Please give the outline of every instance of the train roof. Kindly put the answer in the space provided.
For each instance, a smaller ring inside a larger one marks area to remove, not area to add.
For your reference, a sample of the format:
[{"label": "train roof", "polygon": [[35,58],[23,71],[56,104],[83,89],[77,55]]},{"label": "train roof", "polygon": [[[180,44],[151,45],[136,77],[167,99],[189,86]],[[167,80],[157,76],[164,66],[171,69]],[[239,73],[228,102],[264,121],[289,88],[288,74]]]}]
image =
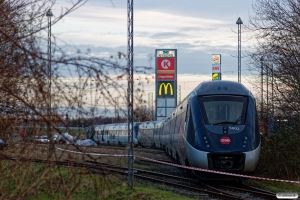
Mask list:
[{"label": "train roof", "polygon": [[222,80],[219,80],[215,81],[209,81],[200,83],[195,89],[194,91],[195,91],[197,95],[212,95],[216,94],[227,95],[236,95],[253,96],[251,92],[242,84],[238,82]]},{"label": "train roof", "polygon": [[140,129],[153,129],[154,128],[157,121],[148,121],[146,122],[142,122],[139,126]]},{"label": "train roof", "polygon": [[107,126],[105,126],[105,129],[108,130],[127,130],[128,126],[128,124],[126,123],[120,123],[116,124],[107,124]]},{"label": "train roof", "polygon": [[157,121],[157,123],[155,125],[156,128],[159,128],[163,126],[164,122],[163,120],[159,120],[161,121]]},{"label": "train roof", "polygon": [[103,129],[106,125],[107,124],[102,124],[100,125],[95,125],[94,128],[96,130]]}]

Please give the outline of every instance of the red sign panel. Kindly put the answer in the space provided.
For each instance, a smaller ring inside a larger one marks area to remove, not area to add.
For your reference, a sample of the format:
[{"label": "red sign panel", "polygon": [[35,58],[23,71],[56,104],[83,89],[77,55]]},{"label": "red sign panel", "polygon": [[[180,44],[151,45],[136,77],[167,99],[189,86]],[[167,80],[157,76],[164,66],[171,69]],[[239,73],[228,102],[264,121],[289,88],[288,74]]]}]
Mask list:
[{"label": "red sign panel", "polygon": [[220,71],[220,67],[218,66],[213,66],[212,69],[214,71]]},{"label": "red sign panel", "polygon": [[157,80],[174,80],[174,74],[157,74]]},{"label": "red sign panel", "polygon": [[174,72],[175,68],[175,62],[174,58],[157,58],[157,69],[158,71],[163,70],[173,70]]},{"label": "red sign panel", "polygon": [[227,145],[231,143],[231,139],[227,136],[222,136],[224,137],[221,137],[220,141],[223,145]]}]

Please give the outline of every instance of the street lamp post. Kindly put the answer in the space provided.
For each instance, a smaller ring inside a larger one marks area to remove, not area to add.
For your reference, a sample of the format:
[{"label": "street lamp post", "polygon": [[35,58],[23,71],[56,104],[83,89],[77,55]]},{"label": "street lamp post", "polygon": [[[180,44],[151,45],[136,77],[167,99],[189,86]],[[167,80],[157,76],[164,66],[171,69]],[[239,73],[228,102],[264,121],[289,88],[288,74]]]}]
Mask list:
[{"label": "street lamp post", "polygon": [[[51,127],[50,123],[51,117],[51,81],[52,76],[51,67],[51,18],[53,15],[51,9],[49,9],[46,14],[46,15],[48,19],[48,55],[48,66],[49,84],[49,95],[48,112],[48,137],[50,141],[51,139]],[[50,166],[51,148],[51,142],[49,142],[48,155],[48,163]]]},{"label": "street lamp post", "polygon": [[240,17],[239,17],[237,21],[236,22],[237,26],[238,24],[238,82],[241,82],[241,24],[243,24],[243,23]]}]

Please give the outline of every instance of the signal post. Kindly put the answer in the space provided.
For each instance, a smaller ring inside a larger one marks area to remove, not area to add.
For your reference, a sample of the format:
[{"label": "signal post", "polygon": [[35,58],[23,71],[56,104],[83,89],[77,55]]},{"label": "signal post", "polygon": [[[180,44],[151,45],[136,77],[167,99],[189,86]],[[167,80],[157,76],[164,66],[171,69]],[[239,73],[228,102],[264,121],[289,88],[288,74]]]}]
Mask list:
[{"label": "signal post", "polygon": [[177,106],[177,49],[156,49],[155,55],[156,77],[156,98],[155,105],[156,103],[155,110],[155,120],[159,120],[163,119],[167,116],[172,113],[172,112]]}]

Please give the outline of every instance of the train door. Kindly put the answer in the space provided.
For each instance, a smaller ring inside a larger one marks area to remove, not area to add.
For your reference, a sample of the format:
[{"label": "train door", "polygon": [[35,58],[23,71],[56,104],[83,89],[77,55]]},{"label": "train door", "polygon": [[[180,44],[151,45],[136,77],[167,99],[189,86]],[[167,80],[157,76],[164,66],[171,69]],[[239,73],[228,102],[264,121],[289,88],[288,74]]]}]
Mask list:
[{"label": "train door", "polygon": [[138,144],[138,140],[139,128],[139,122],[138,124],[134,124],[133,129],[133,141],[134,145],[137,145]]},{"label": "train door", "polygon": [[101,126],[100,130],[100,134],[98,138],[99,142],[103,144],[107,143],[107,132],[106,128],[108,128],[104,125],[102,126]]},{"label": "train door", "polygon": [[163,123],[160,129],[159,138],[160,136],[160,142],[161,144],[160,145],[163,150],[165,147],[165,127],[166,127],[165,123]]},{"label": "train door", "polygon": [[125,131],[123,126],[120,126],[119,134],[118,138],[119,138],[120,145],[124,145],[125,143]]},{"label": "train door", "polygon": [[176,118],[174,120],[174,128],[172,140],[172,144],[173,150],[172,148],[174,159],[178,160],[177,159],[177,155],[179,150],[179,140],[178,142],[180,127],[181,117],[182,113],[178,114],[177,113],[179,112],[176,112]]},{"label": "train door", "polygon": [[[170,150],[170,154],[172,154],[174,144],[173,143],[174,131],[176,119],[174,116],[170,122],[169,133],[169,138]],[[172,155],[171,156],[172,158]]]},{"label": "train door", "polygon": [[109,143],[110,142],[109,139],[109,130],[104,130],[104,138],[103,136],[104,140],[104,143]]},{"label": "train door", "polygon": [[170,141],[170,124],[171,124],[169,120],[165,125],[164,134],[164,136],[165,140],[164,138],[165,144],[165,150],[169,155]]},{"label": "train door", "polygon": [[187,124],[189,120],[190,107],[188,103],[187,105],[187,108],[186,113],[184,125],[184,135],[185,139],[186,137],[187,133],[186,135],[187,131]]},{"label": "train door", "polygon": [[112,144],[118,144],[118,141],[117,132],[118,131],[114,130],[109,131],[111,132],[110,136],[110,140]]},{"label": "train door", "polygon": [[[178,110],[174,111],[173,116],[174,116],[172,120],[170,129],[172,130],[170,132],[171,136],[170,134],[171,142],[170,140],[171,148],[171,155],[175,160],[176,158],[176,148],[178,145],[178,131],[177,127],[178,119],[177,111]],[[176,112],[176,116],[175,114]]]},{"label": "train door", "polygon": [[159,148],[160,147],[159,140],[159,126],[161,125],[158,124],[154,126],[153,134],[154,133],[153,135],[154,145],[155,148]]},{"label": "train door", "polygon": [[100,138],[101,136],[100,143],[102,143],[104,142],[104,132],[103,128],[100,132],[101,135]]},{"label": "train door", "polygon": [[94,128],[92,127],[94,126],[90,126],[87,131],[87,137],[86,135],[87,139],[93,139],[95,132]]},{"label": "train door", "polygon": [[151,145],[150,143],[152,149],[154,146],[154,132],[155,124],[152,125],[154,126],[149,129],[150,134],[149,137],[151,137],[151,141],[150,139]]}]

